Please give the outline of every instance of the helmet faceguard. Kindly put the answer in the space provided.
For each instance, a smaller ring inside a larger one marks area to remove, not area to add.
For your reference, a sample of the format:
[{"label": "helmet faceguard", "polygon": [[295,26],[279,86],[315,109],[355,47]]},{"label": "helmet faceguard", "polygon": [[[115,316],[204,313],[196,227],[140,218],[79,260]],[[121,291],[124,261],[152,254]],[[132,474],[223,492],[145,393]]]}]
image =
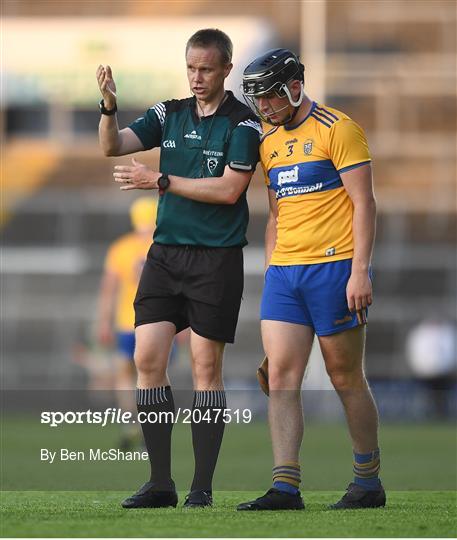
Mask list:
[{"label": "helmet faceguard", "polygon": [[[274,49],[257,58],[246,67],[243,73],[242,93],[245,100],[252,110],[265,121],[275,125],[266,114],[261,111],[258,106],[257,99],[274,93],[277,97],[282,98],[287,97],[290,105],[295,108],[289,118],[282,123],[286,123],[293,119],[301,104],[304,96],[304,66],[300,63],[298,58],[290,51],[286,49]],[[298,99],[294,100],[291,95],[288,83],[294,80],[299,80],[301,83],[301,90]],[[288,107],[288,104],[280,109],[272,112],[276,113]]]}]

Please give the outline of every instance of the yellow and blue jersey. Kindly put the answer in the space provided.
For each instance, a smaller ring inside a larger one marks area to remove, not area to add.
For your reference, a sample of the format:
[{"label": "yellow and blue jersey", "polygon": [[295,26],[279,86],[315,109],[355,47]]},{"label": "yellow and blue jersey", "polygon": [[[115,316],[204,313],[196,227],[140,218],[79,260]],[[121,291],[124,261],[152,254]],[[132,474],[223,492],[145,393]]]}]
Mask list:
[{"label": "yellow and blue jersey", "polygon": [[313,102],[310,112],[300,124],[291,129],[281,126],[273,128],[264,134],[260,149],[260,156],[268,187],[275,191],[278,205],[277,238],[270,264],[282,266],[314,264],[353,258],[353,238],[352,231],[353,205],[343,185],[340,174],[371,161],[367,142],[363,130],[345,114],[335,109]]},{"label": "yellow and blue jersey", "polygon": [[142,270],[145,262],[148,251],[152,243],[152,238],[145,237],[135,233],[130,233],[120,237],[120,238],[113,242],[108,251],[105,262],[105,270],[116,275],[119,282],[119,287],[117,300],[115,320],[116,330],[119,332],[134,332],[134,311],[133,304]]}]

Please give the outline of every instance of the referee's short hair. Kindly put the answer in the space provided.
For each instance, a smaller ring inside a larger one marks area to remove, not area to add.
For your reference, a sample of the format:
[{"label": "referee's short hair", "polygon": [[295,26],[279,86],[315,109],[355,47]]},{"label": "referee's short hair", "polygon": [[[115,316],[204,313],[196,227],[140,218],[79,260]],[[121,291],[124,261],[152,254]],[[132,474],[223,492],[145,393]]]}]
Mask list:
[{"label": "referee's short hair", "polygon": [[196,47],[207,48],[213,46],[217,48],[221,55],[221,59],[224,64],[228,64],[231,63],[233,51],[233,45],[229,36],[219,29],[201,29],[192,35],[189,39],[186,46],[186,55],[190,47]]}]

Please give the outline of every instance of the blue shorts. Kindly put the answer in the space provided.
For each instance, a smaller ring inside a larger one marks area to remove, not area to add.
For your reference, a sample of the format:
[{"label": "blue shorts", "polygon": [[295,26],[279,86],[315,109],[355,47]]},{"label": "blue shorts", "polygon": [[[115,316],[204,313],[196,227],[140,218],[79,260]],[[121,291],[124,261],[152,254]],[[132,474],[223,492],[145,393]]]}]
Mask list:
[{"label": "blue shorts", "polygon": [[129,360],[133,360],[134,356],[135,344],[135,336],[134,332],[117,332],[116,334],[117,346],[117,350]]},{"label": "blue shorts", "polygon": [[267,269],[262,298],[260,320],[273,320],[300,324],[312,327],[318,336],[331,335],[359,325],[356,313],[351,313],[348,308],[346,294],[346,287],[351,273],[352,259],[311,265],[271,266]]},{"label": "blue shorts", "polygon": [[[116,332],[116,339],[117,351],[119,352],[129,360],[133,361],[134,357],[135,345],[135,332]],[[172,346],[169,359],[170,363],[174,362],[176,360],[178,353],[178,346],[175,340],[173,340]]]}]

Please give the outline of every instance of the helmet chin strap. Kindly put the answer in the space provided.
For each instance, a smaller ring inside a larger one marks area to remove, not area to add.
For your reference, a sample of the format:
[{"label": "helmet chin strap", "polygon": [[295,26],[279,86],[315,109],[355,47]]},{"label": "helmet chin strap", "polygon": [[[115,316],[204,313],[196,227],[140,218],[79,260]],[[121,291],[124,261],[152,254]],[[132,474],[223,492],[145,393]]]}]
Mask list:
[{"label": "helmet chin strap", "polygon": [[282,88],[282,89],[286,94],[288,98],[290,105],[297,108],[300,106],[303,100],[305,94],[304,93],[304,87],[303,83],[300,83],[300,93],[298,98],[295,102],[293,99],[289,89],[285,83]]},{"label": "helmet chin strap", "polygon": [[[303,101],[304,97],[304,86],[301,82],[300,89],[300,93],[297,100],[295,102],[293,99],[289,89],[287,85],[283,85],[282,89],[285,93],[289,101],[290,106],[294,108],[292,112],[290,113],[288,118],[279,125],[285,125],[291,122],[295,117]],[[288,105],[275,112],[279,112],[283,110],[287,107],[289,107]]]}]

